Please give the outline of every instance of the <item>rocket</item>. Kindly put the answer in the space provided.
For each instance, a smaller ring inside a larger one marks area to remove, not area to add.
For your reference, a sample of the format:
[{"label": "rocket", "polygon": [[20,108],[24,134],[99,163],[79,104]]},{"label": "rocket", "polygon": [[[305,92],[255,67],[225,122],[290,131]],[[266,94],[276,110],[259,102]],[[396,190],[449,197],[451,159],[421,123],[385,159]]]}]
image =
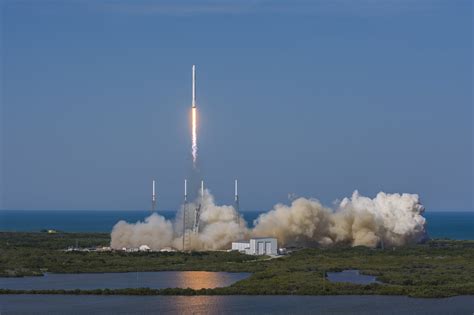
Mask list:
[{"label": "rocket", "polygon": [[196,67],[194,64],[192,67],[192,108],[196,108]]}]

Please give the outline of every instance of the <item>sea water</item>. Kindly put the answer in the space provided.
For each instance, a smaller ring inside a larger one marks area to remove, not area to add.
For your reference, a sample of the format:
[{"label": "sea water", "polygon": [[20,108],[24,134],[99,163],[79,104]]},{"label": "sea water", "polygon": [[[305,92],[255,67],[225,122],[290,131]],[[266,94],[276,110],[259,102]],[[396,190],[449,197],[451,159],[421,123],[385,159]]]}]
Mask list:
[{"label": "sea water", "polygon": [[[68,232],[104,232],[109,233],[117,222],[121,220],[134,223],[138,221],[142,221],[152,213],[149,211],[126,211],[82,210],[0,210],[0,231],[39,231],[43,229],[53,229]],[[423,215],[427,220],[427,228],[429,236],[433,238],[446,238],[462,240],[470,239],[474,239],[474,211],[448,211],[432,212],[428,211]],[[251,228],[254,222],[262,212],[243,211],[242,214]],[[175,217],[176,211],[159,211],[158,213],[167,219],[171,220]]]}]

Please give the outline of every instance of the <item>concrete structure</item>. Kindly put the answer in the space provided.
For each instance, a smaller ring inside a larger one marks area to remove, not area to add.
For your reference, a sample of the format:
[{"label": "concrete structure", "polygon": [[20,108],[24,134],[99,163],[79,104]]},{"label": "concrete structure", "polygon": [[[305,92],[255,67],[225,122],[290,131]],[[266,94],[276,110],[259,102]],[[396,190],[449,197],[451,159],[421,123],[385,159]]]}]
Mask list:
[{"label": "concrete structure", "polygon": [[248,241],[240,241],[232,242],[232,250],[237,250],[244,253],[251,255],[278,255],[278,246],[276,238],[271,238],[263,237],[261,238],[252,238]]},{"label": "concrete structure", "polygon": [[240,252],[247,253],[248,250],[250,250],[250,243],[251,242],[242,240],[243,241],[240,241],[232,242],[232,250],[236,250]]},{"label": "concrete structure", "polygon": [[250,254],[255,255],[277,255],[278,253],[277,239],[275,238],[251,238],[250,241]]}]

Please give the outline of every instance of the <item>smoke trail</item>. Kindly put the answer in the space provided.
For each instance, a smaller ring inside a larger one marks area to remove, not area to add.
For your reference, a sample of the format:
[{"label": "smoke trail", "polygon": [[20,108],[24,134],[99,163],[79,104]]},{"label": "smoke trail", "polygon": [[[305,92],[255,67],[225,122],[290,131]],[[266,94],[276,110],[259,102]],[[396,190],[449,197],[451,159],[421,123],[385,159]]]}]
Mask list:
[{"label": "smoke trail", "polygon": [[[373,199],[361,196],[356,190],[350,198],[345,198],[332,209],[324,206],[316,199],[299,198],[292,201],[291,205],[278,204],[271,210],[262,214],[255,220],[253,229],[248,229],[247,224],[232,206],[217,206],[211,194],[206,190],[202,201],[199,233],[194,234],[190,230],[187,249],[205,250],[228,249],[232,241],[247,238],[251,236],[276,237],[281,246],[329,246],[337,244],[347,244],[353,246],[361,245],[373,248],[382,244],[386,246],[400,246],[418,242],[426,237],[424,211],[424,207],[420,204],[418,194],[388,194],[381,192]],[[111,234],[111,247],[117,249],[135,247],[146,245],[155,250],[167,247],[182,248],[182,219],[183,207],[178,212],[174,223],[154,214],[141,222],[130,224],[120,220],[114,227]],[[193,210],[198,202],[187,204]]]},{"label": "smoke trail", "polygon": [[192,109],[192,151],[193,163],[193,167],[196,167],[197,155],[198,146],[197,145],[197,109],[198,108],[194,107]]}]

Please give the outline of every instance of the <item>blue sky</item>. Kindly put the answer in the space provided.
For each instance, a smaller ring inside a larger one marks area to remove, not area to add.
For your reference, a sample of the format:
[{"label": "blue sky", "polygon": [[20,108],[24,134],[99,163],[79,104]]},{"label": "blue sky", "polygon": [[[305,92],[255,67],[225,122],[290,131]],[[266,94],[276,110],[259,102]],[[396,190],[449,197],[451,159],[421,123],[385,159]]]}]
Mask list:
[{"label": "blue sky", "polygon": [[472,2],[467,0],[297,1],[135,1],[78,0],[64,1],[2,0],[1,5],[1,209],[149,209],[151,178],[158,179],[159,209],[176,210],[182,199],[182,180],[191,174],[189,112],[191,100],[190,72],[192,63],[198,67],[199,145],[200,172],[219,203],[232,203],[233,179],[239,177],[242,210],[269,210],[276,202],[288,202],[288,194],[317,198],[329,205],[358,189],[364,195],[374,196],[378,191],[418,193],[428,210],[473,210],[473,197]]}]

